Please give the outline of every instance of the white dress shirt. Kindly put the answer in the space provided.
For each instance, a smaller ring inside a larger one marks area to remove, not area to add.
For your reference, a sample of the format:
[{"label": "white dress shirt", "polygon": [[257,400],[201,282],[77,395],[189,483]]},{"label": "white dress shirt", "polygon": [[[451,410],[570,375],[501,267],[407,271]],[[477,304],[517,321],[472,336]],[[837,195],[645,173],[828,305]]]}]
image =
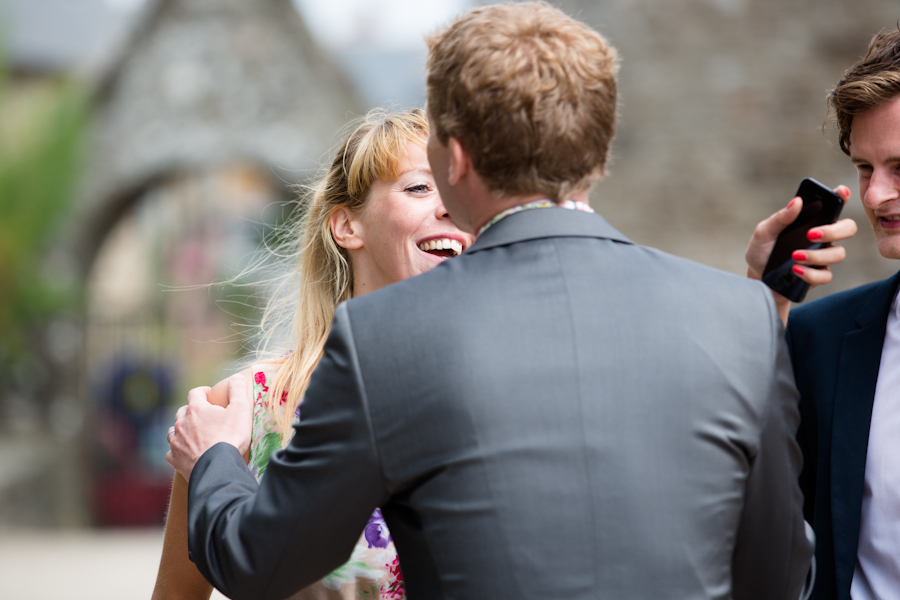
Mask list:
[{"label": "white dress shirt", "polygon": [[851,600],[886,600],[900,597],[900,313],[899,296],[895,296],[888,319],[878,375],[868,442],[857,559],[851,586]]}]

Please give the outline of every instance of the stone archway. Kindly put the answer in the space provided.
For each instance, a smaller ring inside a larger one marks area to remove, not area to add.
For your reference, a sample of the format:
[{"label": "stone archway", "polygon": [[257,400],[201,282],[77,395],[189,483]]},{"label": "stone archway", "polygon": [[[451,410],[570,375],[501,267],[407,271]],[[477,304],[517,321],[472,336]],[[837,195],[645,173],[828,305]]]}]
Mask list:
[{"label": "stone archway", "polygon": [[95,521],[102,525],[122,526],[159,525],[165,512],[172,472],[164,459],[167,449],[165,435],[176,406],[182,404],[189,388],[214,383],[232,371],[245,353],[243,327],[256,321],[254,304],[263,292],[249,282],[219,283],[233,281],[255,253],[285,199],[281,189],[258,165],[236,163],[202,171],[183,172],[158,178],[135,199],[100,242],[86,280],[83,364],[89,401],[91,494]]},{"label": "stone archway", "polygon": [[314,44],[289,0],[152,0],[131,35],[96,83],[96,116],[92,134],[89,165],[70,236],[63,244],[70,269],[80,274],[87,287],[87,310],[78,326],[80,347],[60,385],[79,391],[77,408],[83,425],[63,456],[64,471],[88,473],[88,485],[70,495],[82,497],[82,521],[113,525],[151,524],[160,521],[171,470],[162,466],[166,424],[188,388],[224,376],[223,368],[238,359],[234,345],[213,343],[223,335],[223,314],[209,298],[216,288],[204,287],[193,292],[161,292],[159,286],[202,286],[235,274],[229,271],[256,242],[252,232],[263,227],[265,205],[291,198],[290,184],[304,181],[316,170],[345,121],[362,112],[355,94],[332,63]]}]

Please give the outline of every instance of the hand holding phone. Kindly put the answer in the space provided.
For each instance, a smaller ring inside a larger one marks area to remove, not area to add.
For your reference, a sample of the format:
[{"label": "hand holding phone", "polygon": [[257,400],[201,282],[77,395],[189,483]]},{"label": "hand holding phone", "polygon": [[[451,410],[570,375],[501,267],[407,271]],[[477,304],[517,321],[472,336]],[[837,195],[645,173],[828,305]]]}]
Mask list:
[{"label": "hand holding phone", "polygon": [[797,219],[785,228],[778,237],[762,276],[762,280],[772,289],[794,302],[802,302],[810,286],[793,272],[793,266],[797,264],[792,258],[793,251],[805,249],[813,250],[826,247],[827,244],[812,242],[806,235],[811,228],[834,223],[839,216],[845,202],[830,189],[810,177],[802,181],[796,195],[803,199],[803,206]]}]

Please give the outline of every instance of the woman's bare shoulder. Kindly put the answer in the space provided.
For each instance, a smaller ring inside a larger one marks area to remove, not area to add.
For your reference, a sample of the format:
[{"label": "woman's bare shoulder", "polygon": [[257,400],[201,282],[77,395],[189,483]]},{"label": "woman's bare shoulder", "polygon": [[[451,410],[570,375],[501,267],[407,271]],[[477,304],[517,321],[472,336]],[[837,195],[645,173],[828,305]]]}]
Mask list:
[{"label": "woman's bare shoulder", "polygon": [[[228,383],[230,377],[222,380],[212,387],[207,396],[209,402],[219,406],[225,406],[229,403],[228,394]],[[245,378],[248,391],[252,397],[253,372],[253,368],[249,368],[238,373]]]}]

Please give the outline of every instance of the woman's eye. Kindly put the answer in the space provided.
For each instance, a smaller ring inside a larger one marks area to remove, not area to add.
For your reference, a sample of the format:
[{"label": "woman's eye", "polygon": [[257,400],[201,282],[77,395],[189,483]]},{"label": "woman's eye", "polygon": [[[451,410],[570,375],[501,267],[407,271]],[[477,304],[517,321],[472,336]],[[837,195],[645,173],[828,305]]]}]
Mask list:
[{"label": "woman's eye", "polygon": [[431,191],[431,187],[427,184],[421,183],[423,184],[415,184],[408,187],[404,190],[411,193],[422,194],[427,193]]}]

